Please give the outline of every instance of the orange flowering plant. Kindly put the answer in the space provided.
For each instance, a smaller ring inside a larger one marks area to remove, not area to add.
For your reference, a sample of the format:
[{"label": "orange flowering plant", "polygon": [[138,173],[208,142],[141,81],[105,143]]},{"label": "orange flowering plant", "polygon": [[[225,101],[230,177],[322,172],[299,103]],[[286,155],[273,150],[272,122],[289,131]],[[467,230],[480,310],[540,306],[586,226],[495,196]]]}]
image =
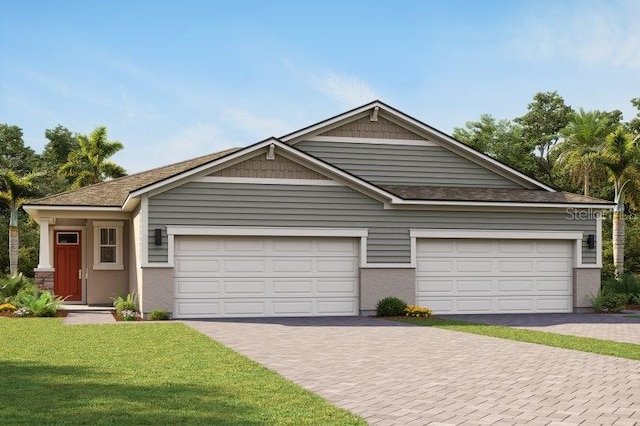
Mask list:
[{"label": "orange flowering plant", "polygon": [[428,318],[432,316],[432,310],[428,308],[418,306],[414,305],[409,305],[403,310],[405,311],[405,315],[409,317],[424,317]]}]

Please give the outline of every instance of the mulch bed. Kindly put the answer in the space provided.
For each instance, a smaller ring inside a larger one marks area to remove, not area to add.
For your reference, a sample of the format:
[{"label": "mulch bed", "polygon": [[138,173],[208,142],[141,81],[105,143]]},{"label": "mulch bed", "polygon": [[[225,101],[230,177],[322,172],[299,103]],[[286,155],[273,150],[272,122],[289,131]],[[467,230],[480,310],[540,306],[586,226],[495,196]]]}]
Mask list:
[{"label": "mulch bed", "polygon": [[[111,312],[116,321],[125,321],[122,316],[117,311],[113,310]],[[138,316],[137,315],[133,321],[144,321],[144,319],[142,317]]]}]

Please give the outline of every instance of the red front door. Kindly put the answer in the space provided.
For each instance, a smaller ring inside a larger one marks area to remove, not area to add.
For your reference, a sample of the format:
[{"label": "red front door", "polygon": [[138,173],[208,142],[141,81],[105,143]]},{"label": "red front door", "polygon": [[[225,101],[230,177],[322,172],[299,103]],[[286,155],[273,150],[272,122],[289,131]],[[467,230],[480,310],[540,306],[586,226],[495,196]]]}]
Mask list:
[{"label": "red front door", "polygon": [[55,268],[54,289],[55,294],[62,297],[66,297],[66,301],[82,301],[82,293],[81,278],[82,274],[81,231],[55,231],[54,268]]}]

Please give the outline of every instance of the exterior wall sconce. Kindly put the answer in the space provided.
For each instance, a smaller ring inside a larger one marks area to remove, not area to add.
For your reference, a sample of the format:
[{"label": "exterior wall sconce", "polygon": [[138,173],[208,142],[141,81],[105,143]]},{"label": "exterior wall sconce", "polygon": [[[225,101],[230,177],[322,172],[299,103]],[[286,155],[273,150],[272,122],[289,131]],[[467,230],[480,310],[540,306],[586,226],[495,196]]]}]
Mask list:
[{"label": "exterior wall sconce", "polygon": [[157,247],[158,246],[162,245],[162,230],[159,228],[155,228],[154,231],[154,243]]},{"label": "exterior wall sconce", "polygon": [[590,249],[594,249],[595,247],[595,235],[593,234],[589,234],[587,240],[588,248]]}]

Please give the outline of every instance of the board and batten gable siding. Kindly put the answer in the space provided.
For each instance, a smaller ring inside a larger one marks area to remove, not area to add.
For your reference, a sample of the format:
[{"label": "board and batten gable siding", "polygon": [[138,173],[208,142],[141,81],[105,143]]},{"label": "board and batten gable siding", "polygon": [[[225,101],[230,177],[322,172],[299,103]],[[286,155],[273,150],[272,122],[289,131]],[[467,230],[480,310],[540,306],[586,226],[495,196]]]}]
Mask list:
[{"label": "board and batten gable siding", "polygon": [[336,141],[302,141],[295,144],[296,148],[372,183],[383,185],[418,185],[441,186],[507,188],[523,189],[522,186],[442,147],[430,145],[404,145],[356,143]]},{"label": "board and batten gable siding", "polygon": [[[369,228],[367,255],[369,263],[409,263],[411,254],[409,229],[486,229],[509,230],[564,231],[578,231],[588,234],[596,233],[595,219],[572,219],[567,213],[506,212],[384,209],[381,203],[347,187],[337,186],[240,184],[236,183],[192,182],[156,195],[149,198],[148,213],[149,262],[168,262],[166,239],[160,247],[153,244],[153,230],[160,227],[166,236],[166,225],[261,227],[280,227]],[[583,263],[595,263],[595,250],[588,249],[585,242],[583,249]]]}]

